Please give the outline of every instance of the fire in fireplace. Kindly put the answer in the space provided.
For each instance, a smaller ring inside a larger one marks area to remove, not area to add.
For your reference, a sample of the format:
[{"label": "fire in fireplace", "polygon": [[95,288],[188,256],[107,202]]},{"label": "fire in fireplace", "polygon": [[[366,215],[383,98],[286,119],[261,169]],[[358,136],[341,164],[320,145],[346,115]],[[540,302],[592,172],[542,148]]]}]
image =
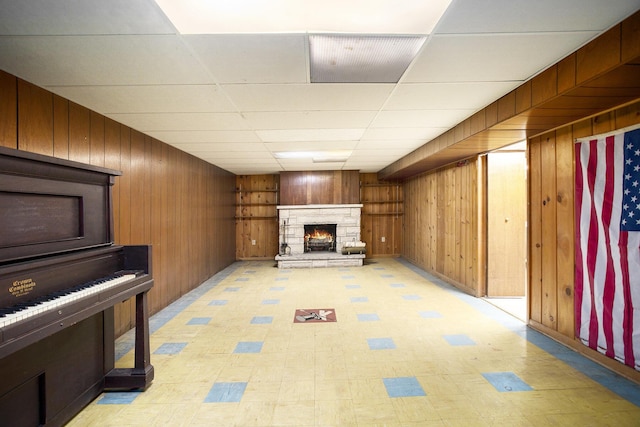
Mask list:
[{"label": "fire in fireplace", "polygon": [[312,225],[304,225],[304,231],[305,235],[304,240],[304,252],[321,251],[336,252],[336,224],[314,224]]}]

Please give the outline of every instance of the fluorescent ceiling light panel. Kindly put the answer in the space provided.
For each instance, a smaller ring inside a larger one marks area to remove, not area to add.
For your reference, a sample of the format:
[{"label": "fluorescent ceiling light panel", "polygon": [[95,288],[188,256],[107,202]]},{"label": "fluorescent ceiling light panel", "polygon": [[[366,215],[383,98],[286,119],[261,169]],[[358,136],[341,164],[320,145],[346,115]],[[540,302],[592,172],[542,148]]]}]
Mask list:
[{"label": "fluorescent ceiling light panel", "polygon": [[338,151],[288,151],[274,152],[273,154],[275,158],[282,159],[313,159],[314,162],[329,161],[335,162],[340,161],[344,162],[351,154],[351,150],[342,150]]},{"label": "fluorescent ceiling light panel", "polygon": [[325,35],[309,35],[311,83],[397,83],[421,48],[426,38],[421,36],[384,36],[325,34]]},{"label": "fluorescent ceiling light panel", "polygon": [[231,1],[193,0],[154,0],[181,34],[265,33],[310,32],[322,32],[392,34],[430,34],[452,0],[349,0],[325,0],[320,3],[308,0],[235,0]]}]

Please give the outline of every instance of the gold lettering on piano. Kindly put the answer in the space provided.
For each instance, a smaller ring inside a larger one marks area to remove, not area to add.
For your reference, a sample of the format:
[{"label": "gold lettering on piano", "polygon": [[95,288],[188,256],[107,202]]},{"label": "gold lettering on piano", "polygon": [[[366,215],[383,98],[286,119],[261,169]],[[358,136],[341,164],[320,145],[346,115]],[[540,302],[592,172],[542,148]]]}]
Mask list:
[{"label": "gold lettering on piano", "polygon": [[31,292],[35,288],[36,284],[31,277],[27,279],[19,280],[14,281],[8,290],[15,297],[23,296]]}]

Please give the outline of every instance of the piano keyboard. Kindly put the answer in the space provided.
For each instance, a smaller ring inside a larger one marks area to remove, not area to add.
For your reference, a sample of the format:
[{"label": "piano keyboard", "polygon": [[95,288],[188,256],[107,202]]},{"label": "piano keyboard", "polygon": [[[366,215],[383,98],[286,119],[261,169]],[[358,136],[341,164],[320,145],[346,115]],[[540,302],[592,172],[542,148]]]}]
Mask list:
[{"label": "piano keyboard", "polygon": [[13,324],[24,321],[34,316],[57,309],[65,305],[70,303],[104,291],[136,277],[135,273],[114,275],[109,277],[95,280],[63,291],[56,292],[34,300],[6,308],[0,308],[0,330]]}]

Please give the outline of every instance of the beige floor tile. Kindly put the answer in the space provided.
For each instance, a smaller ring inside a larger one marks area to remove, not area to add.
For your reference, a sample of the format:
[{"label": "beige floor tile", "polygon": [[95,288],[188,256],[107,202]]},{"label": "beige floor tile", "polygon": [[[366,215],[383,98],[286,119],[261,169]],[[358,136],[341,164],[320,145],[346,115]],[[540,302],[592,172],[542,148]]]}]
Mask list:
[{"label": "beige floor tile", "polygon": [[[468,305],[451,292],[435,286],[393,259],[376,259],[362,268],[279,271],[271,262],[242,262],[233,272],[151,335],[151,351],[168,342],[187,342],[186,347],[176,355],[150,355],[157,374],[151,387],[128,405],[98,405],[95,400],[69,423],[70,427],[139,425],[143,417],[145,425],[207,426],[461,426],[604,425],[619,426],[634,425],[640,417],[640,408],[593,382],[589,378]],[[513,372],[535,389],[531,392],[498,393],[482,376],[482,372]],[[389,398],[382,378],[415,376],[427,396]],[[205,398],[215,382],[247,382],[240,402],[204,403]],[[334,308],[338,321],[334,323],[293,323],[296,308]],[[396,350],[370,350],[367,338],[393,338]],[[238,342],[263,341],[260,353],[238,354],[233,352]],[[472,346],[450,346],[442,336],[464,333],[477,343]],[[116,361],[119,367],[133,366],[133,351]],[[271,324],[250,324],[253,316],[273,316]],[[208,325],[186,325],[193,317],[211,317]],[[357,315],[376,313],[381,320],[360,322]],[[423,318],[420,311],[436,311],[443,317]],[[351,302],[351,298],[367,296],[368,302]],[[213,300],[227,300],[227,305],[208,305]],[[404,295],[419,295],[420,300],[405,300]],[[279,300],[279,304],[262,304],[267,299]]]}]

